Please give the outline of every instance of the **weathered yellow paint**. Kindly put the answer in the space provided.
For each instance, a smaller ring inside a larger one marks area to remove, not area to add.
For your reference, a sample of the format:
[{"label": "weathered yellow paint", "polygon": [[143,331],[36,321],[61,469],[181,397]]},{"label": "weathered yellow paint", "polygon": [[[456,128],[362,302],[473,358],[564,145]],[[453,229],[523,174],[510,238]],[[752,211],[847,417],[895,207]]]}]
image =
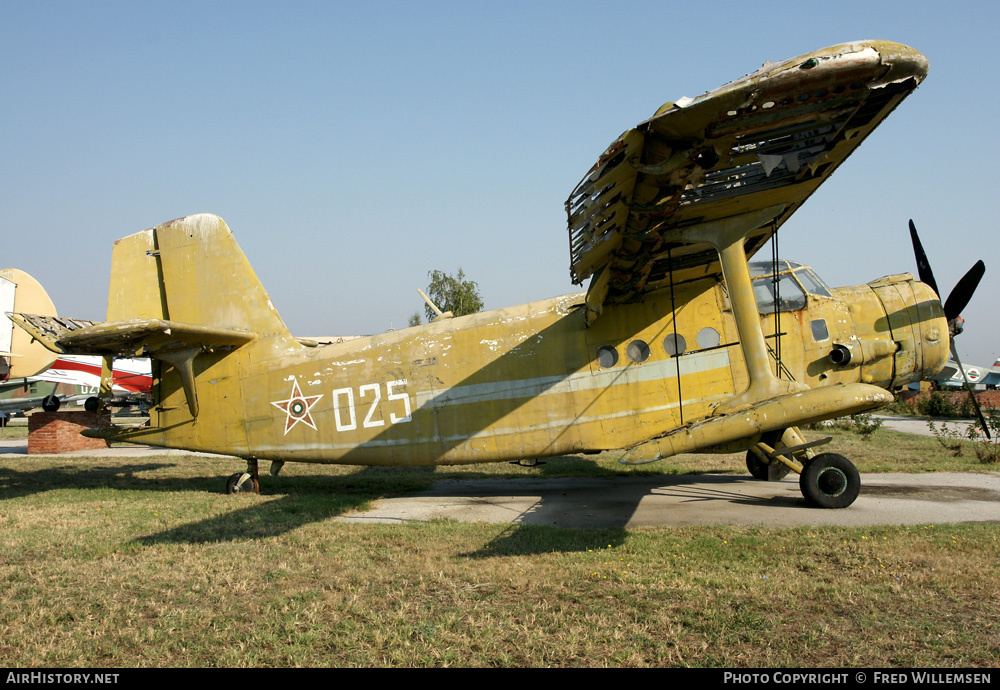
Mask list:
[{"label": "weathered yellow paint", "polygon": [[626,303],[667,284],[666,266],[673,264],[672,282],[720,274],[719,259],[711,243],[679,239],[689,229],[779,205],[784,207],[746,233],[746,254],[751,257],[794,212],[926,76],[929,64],[922,54],[904,45],[881,41],[863,41],[833,46],[788,60],[766,64],[750,74],[693,99],[665,104],[650,118],[613,141],[566,201],[571,253],[570,273],[575,283],[605,272],[601,283],[591,282],[591,318],[595,319],[604,303]]},{"label": "weathered yellow paint", "polygon": [[[720,404],[738,395],[743,351],[723,284],[708,278],[648,294],[643,302],[612,306],[592,328],[586,328],[582,293],[318,347],[304,347],[288,334],[225,224],[215,217],[195,216],[156,228],[160,251],[141,260],[173,264],[172,246],[185,257],[209,256],[228,267],[225,271],[191,270],[185,292],[198,302],[190,305],[164,289],[170,316],[190,314],[225,328],[244,318],[254,336],[245,344],[211,348],[191,359],[199,409],[195,417],[179,371],[162,349],[148,354],[160,360],[152,425],[146,429],[113,432],[117,439],[269,459],[362,464],[432,464],[492,461],[631,447],[712,417]],[[927,290],[910,281],[849,289],[850,303],[837,297],[813,298],[805,310],[783,315],[783,362],[798,385],[815,389],[873,378],[883,385],[899,384],[924,373],[913,369],[914,357],[906,356],[893,368],[894,355],[872,356],[870,343],[885,342],[890,321],[876,291],[905,285],[924,302]],[[802,323],[820,313],[828,318],[830,341],[858,343],[863,356],[840,368],[826,362],[830,344],[812,344]],[[844,394],[839,388],[828,403],[821,392],[804,398],[815,408],[785,415],[801,424],[859,406],[854,402],[837,407]],[[742,438],[751,445],[770,425],[757,423],[740,437],[735,415],[708,428],[726,428],[725,435],[698,437],[709,446]],[[619,361],[604,368],[596,359],[598,347],[613,347]],[[665,342],[677,334],[689,345],[680,356],[670,356]],[[312,403],[298,416],[276,404],[297,398]],[[715,331],[717,340],[704,347],[697,342],[704,329]],[[943,363],[944,353],[924,349],[922,360]],[[939,309],[928,328],[947,329]],[[196,346],[191,336],[176,345],[183,354]],[[883,404],[892,397],[868,397],[868,408]],[[195,235],[204,247],[193,253],[187,241]],[[772,318],[756,315],[767,336]],[[122,345],[133,355],[131,340],[124,336]],[[157,303],[137,294],[140,306]],[[127,313],[127,305],[117,304],[113,310]],[[753,405],[766,411],[763,398]],[[81,331],[63,341],[87,336]]]},{"label": "weathered yellow paint", "polygon": [[[645,462],[688,450],[758,448],[762,456],[800,470],[811,456],[795,426],[877,407],[893,399],[887,390],[934,374],[948,358],[948,326],[937,294],[908,274],[804,297],[804,303],[778,314],[759,314],[746,260],[926,74],[924,56],[898,44],[870,42],[833,47],[764,69],[680,108],[671,106],[614,142],[568,202],[573,275],[593,276],[589,291],[325,345],[293,339],[223,220],[206,214],[182,218],[122,239],[114,247],[107,323],[60,322],[25,316],[11,317],[53,351],[154,358],[154,404],[150,427],[93,429],[87,433],[118,440],[242,456],[255,460],[384,465],[420,465],[492,462],[622,448],[625,462]],[[825,146],[790,157],[772,154],[762,132],[793,125],[817,128]],[[779,445],[795,456],[777,460],[770,455]],[[781,164],[788,174],[768,182]]]}]

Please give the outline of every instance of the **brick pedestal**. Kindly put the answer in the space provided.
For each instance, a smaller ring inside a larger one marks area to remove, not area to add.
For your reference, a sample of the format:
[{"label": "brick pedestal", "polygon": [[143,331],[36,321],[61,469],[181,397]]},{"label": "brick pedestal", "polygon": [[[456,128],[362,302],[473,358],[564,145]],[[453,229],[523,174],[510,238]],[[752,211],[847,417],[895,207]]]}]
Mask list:
[{"label": "brick pedestal", "polygon": [[102,413],[81,411],[39,412],[31,413],[29,417],[28,454],[54,454],[72,451],[109,448],[108,440],[83,437],[80,433],[84,429],[97,426],[106,426],[110,424],[110,413]]}]

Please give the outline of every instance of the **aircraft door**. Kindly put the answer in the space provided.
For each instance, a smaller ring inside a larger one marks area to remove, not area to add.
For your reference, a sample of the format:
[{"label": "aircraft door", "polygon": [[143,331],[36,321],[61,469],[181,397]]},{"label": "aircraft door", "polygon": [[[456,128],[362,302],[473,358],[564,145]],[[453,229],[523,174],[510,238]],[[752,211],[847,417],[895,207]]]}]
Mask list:
[{"label": "aircraft door", "polygon": [[[642,303],[619,305],[607,309],[586,332],[593,381],[600,388],[591,408],[598,412],[612,448],[626,447],[711,414],[711,405],[733,395],[733,381],[727,332],[715,287],[703,287],[672,299],[669,294],[651,295]],[[617,421],[624,415],[633,415],[636,423],[624,425]]]}]

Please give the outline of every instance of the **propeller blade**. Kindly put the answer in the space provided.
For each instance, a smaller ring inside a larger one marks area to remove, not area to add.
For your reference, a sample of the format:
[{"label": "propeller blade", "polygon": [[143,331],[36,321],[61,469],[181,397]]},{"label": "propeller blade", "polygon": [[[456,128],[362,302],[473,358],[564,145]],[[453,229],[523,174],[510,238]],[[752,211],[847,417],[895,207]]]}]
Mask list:
[{"label": "propeller blade", "polygon": [[980,259],[962,278],[952,290],[944,304],[945,317],[950,321],[959,316],[969,302],[985,272],[985,263]]},{"label": "propeller blade", "polygon": [[917,262],[919,279],[924,283],[930,286],[939,297],[941,293],[938,289],[933,273],[928,260],[918,236],[914,223],[911,218],[909,222],[909,228],[915,257]]},{"label": "propeller blade", "polygon": [[954,341],[952,338],[951,347],[951,353],[963,374],[964,384],[967,391],[968,391],[982,429],[988,440],[991,436],[985,419],[981,411],[978,401],[968,380],[965,370],[960,361]]}]

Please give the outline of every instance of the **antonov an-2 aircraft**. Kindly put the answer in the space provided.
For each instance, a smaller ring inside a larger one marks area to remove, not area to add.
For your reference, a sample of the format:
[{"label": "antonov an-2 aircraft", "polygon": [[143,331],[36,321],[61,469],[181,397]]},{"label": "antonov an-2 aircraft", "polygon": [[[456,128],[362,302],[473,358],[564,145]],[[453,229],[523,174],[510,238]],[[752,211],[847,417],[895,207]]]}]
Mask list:
[{"label": "antonov an-2 aircraft", "polygon": [[[258,491],[258,460],[271,460],[273,475],[288,461],[369,465],[421,465],[493,462],[620,449],[622,463],[646,463],[685,451],[748,451],[748,468],[760,479],[776,479],[794,469],[807,502],[832,509],[850,505],[860,493],[859,473],[846,457],[813,450],[827,440],[805,442],[797,426],[877,408],[893,400],[891,389],[934,375],[949,357],[949,319],[935,290],[908,274],[888,276],[865,285],[830,290],[804,266],[781,261],[747,263],[787,219],[924,78],[929,64],[921,53],[894,42],[864,41],[831,47],[762,68],[696,99],[669,103],[613,142],[566,201],[573,282],[590,281],[585,292],[456,318],[445,314],[429,324],[323,346],[292,337],[223,220],[213,215],[190,215],[123,238],[115,244],[106,323],[15,314],[10,318],[56,353],[153,358],[154,403],[148,428],[89,428],[89,436],[244,457],[248,469],[229,478],[228,491]],[[966,282],[954,305],[960,312],[975,286]]]}]

